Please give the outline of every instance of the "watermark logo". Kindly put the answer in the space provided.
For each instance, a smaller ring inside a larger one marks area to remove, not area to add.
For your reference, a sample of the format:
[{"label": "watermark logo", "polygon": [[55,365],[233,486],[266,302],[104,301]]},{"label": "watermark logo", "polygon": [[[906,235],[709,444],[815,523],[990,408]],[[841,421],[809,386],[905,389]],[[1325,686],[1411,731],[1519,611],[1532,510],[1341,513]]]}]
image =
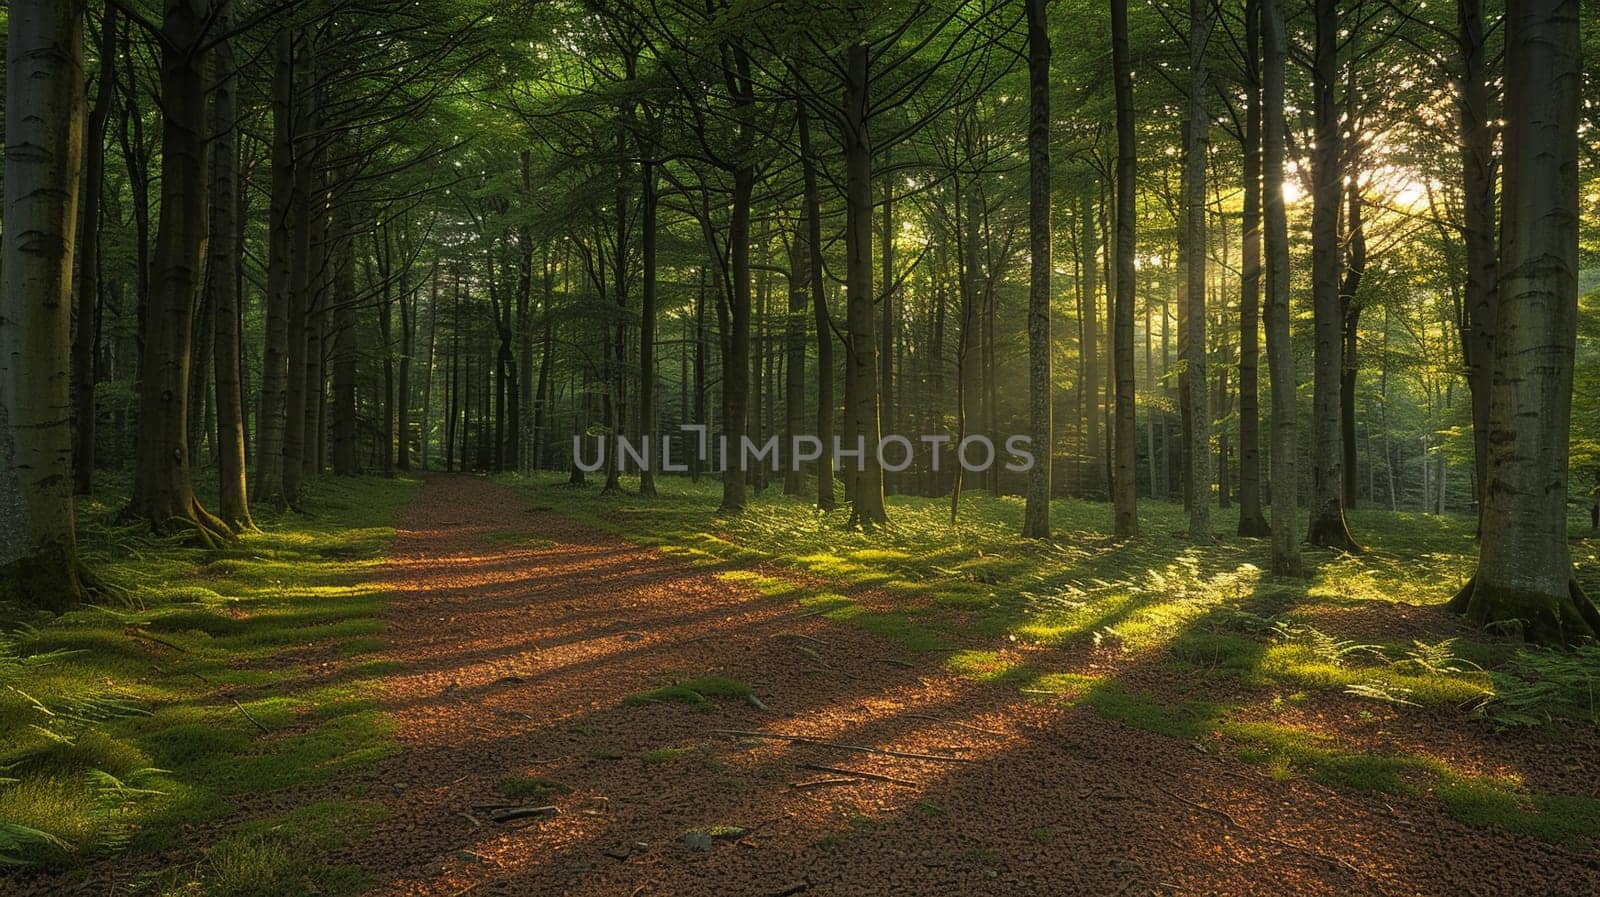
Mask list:
[{"label": "watermark logo", "polygon": [[577,433],[572,438],[572,464],[586,472],[595,472],[613,462],[617,470],[649,470],[655,472],[688,472],[691,458],[713,471],[747,472],[764,468],[774,472],[803,470],[804,465],[821,462],[826,456],[836,472],[852,464],[858,472],[866,469],[869,456],[886,472],[901,472],[913,467],[919,455],[926,456],[931,471],[940,472],[946,450],[953,448],[954,459],[966,473],[983,473],[999,462],[1007,472],[1028,472],[1036,463],[1031,436],[1019,434],[1002,438],[1003,451],[988,435],[972,434],[957,440],[949,434],[885,435],[873,446],[868,446],[864,437],[856,437],[852,446],[836,435],[830,447],[816,435],[794,435],[786,441],[774,434],[760,443],[748,436],[716,436],[713,447],[706,425],[685,425],[678,428],[685,434],[674,439],[671,435],[642,435],[634,439],[620,435],[585,436]]}]

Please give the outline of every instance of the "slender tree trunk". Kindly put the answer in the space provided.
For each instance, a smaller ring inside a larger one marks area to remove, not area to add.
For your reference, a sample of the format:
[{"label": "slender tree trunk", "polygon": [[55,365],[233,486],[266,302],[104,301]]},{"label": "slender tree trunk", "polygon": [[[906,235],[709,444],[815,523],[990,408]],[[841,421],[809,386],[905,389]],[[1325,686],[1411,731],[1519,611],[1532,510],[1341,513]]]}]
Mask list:
[{"label": "slender tree trunk", "polygon": [[197,51],[210,11],[206,0],[167,0],[162,30],[161,77],[163,114],[160,217],[153,268],[145,351],[141,359],[140,412],[130,516],[147,521],[155,531],[169,531],[176,525],[193,527],[204,541],[230,535],[229,527],[200,506],[191,482],[187,419],[194,308],[201,285],[207,233],[206,150],[206,91],[209,74],[206,55]]},{"label": "slender tree trunk", "polygon": [[1483,533],[1476,574],[1450,604],[1478,623],[1516,626],[1529,641],[1569,645],[1600,636],[1600,615],[1574,579],[1567,533],[1568,464],[1578,285],[1578,127],[1582,69],[1578,0],[1510,0],[1506,16],[1506,115],[1499,271],[1500,290],[1489,413],[1488,484],[1482,518]]},{"label": "slender tree trunk", "polygon": [[834,365],[831,321],[827,305],[823,279],[820,211],[820,192],[817,180],[814,150],[810,136],[808,116],[802,103],[797,112],[804,186],[804,223],[808,255],[806,283],[810,288],[817,346],[817,374],[818,394],[816,414],[816,436],[823,442],[824,458],[817,466],[818,506],[821,511],[832,511],[836,506],[833,464],[830,460],[834,435]]},{"label": "slender tree trunk", "polygon": [[1271,566],[1273,574],[1298,577],[1302,570],[1298,532],[1298,464],[1296,391],[1298,386],[1290,329],[1290,267],[1287,218],[1283,192],[1285,158],[1285,66],[1287,47],[1281,0],[1261,0],[1263,43],[1263,193],[1266,282],[1264,314],[1272,405],[1270,428],[1271,458]]},{"label": "slender tree trunk", "polygon": [[[214,140],[210,162],[210,230],[207,286],[214,306],[214,345],[217,465],[219,481],[218,517],[236,532],[254,528],[248,502],[241,350],[238,236],[244,224],[239,208],[239,133],[235,123],[237,112],[237,73],[231,38],[222,38],[213,52],[212,62],[214,78],[210,127]],[[224,34],[231,28],[231,0],[222,0],[215,27]]]},{"label": "slender tree trunk", "polygon": [[1100,433],[1101,413],[1101,389],[1100,328],[1098,314],[1098,250],[1093,206],[1088,193],[1079,196],[1081,269],[1080,315],[1082,320],[1083,404],[1085,431],[1085,457],[1089,479],[1081,485],[1085,495],[1094,498],[1104,496],[1103,461],[1101,451],[1103,443]]},{"label": "slender tree trunk", "polygon": [[843,102],[847,208],[846,239],[846,275],[848,299],[849,367],[848,376],[853,388],[852,407],[858,441],[865,454],[855,478],[849,525],[869,529],[888,521],[884,502],[883,473],[876,452],[881,437],[871,269],[872,151],[868,130],[869,98],[868,47],[864,44],[853,44],[845,53],[846,84]]},{"label": "slender tree trunk", "polygon": [[99,50],[99,72],[95,99],[84,134],[83,164],[84,172],[80,198],[81,215],[77,235],[76,324],[72,346],[73,359],[74,433],[73,466],[74,490],[79,496],[92,494],[95,454],[96,401],[95,351],[99,332],[101,200],[104,174],[104,141],[112,103],[114,74],[118,59],[118,20],[116,4],[107,3],[102,17]]},{"label": "slender tree trunk", "polygon": [[316,138],[313,133],[315,78],[313,67],[312,33],[308,28],[297,37],[292,59],[294,92],[291,124],[293,131],[291,142],[294,165],[289,220],[289,240],[292,262],[289,283],[290,296],[287,323],[288,345],[288,367],[283,445],[283,490],[285,503],[292,507],[299,507],[304,477],[304,455],[307,450],[305,420],[309,386],[306,375],[307,355],[307,331],[311,310],[311,236],[313,177],[311,159]]},{"label": "slender tree trunk", "polygon": [[266,305],[260,400],[256,428],[256,499],[281,511],[285,506],[283,458],[288,388],[289,323],[292,301],[292,224],[294,181],[293,117],[294,81],[293,33],[285,27],[274,38],[272,95],[273,135],[270,166],[271,170]]},{"label": "slender tree trunk", "polygon": [[1029,171],[1030,286],[1028,320],[1030,404],[1030,432],[1036,459],[1028,477],[1022,536],[1028,538],[1049,539],[1051,533],[1050,510],[1053,449],[1050,324],[1051,311],[1050,130],[1050,45],[1045,0],[1027,0],[1030,100],[1028,144]]},{"label": "slender tree trunk", "polygon": [[1207,273],[1205,182],[1210,119],[1208,108],[1209,75],[1206,61],[1211,32],[1209,0],[1190,0],[1189,61],[1190,79],[1185,144],[1184,196],[1185,238],[1183,245],[1188,307],[1186,318],[1185,397],[1190,419],[1186,451],[1190,474],[1189,532],[1192,539],[1210,539],[1210,411],[1207,399],[1206,287]]},{"label": "slender tree trunk", "polygon": [[[1114,428],[1115,433],[1112,488],[1114,534],[1122,538],[1136,537],[1138,530],[1136,499],[1136,417],[1133,330],[1136,283],[1136,140],[1131,59],[1129,49],[1126,0],[1112,0],[1112,46],[1117,136],[1114,262],[1116,266],[1112,317],[1115,393]],[[1146,326],[1146,360],[1149,364],[1149,330]]]},{"label": "slender tree trunk", "polygon": [[85,3],[65,0],[10,0],[7,28],[4,193],[3,290],[0,294],[0,599],[28,607],[62,611],[81,601],[85,592],[75,545],[70,376],[71,290],[83,156]]},{"label": "slender tree trunk", "polygon": [[1363,203],[1359,188],[1352,182],[1347,188],[1346,234],[1344,240],[1346,256],[1340,290],[1340,302],[1343,346],[1340,382],[1340,410],[1343,477],[1342,486],[1342,499],[1346,509],[1355,508],[1357,501],[1356,393],[1359,373],[1358,346],[1359,324],[1362,307],[1358,297],[1359,288],[1366,266],[1367,247],[1362,213]]},{"label": "slender tree trunk", "polygon": [[792,457],[795,436],[805,435],[805,334],[810,270],[809,221],[802,210],[789,243],[789,297],[785,327],[785,440],[782,453],[791,461],[785,468],[784,495],[799,496],[803,491],[803,472]]},{"label": "slender tree trunk", "polygon": [[333,271],[333,325],[332,378],[333,402],[332,467],[337,476],[355,476],[361,471],[358,450],[356,377],[360,353],[355,300],[354,216],[347,199],[333,205],[335,241]]},{"label": "slender tree trunk", "polygon": [[1462,343],[1471,394],[1474,444],[1474,474],[1476,509],[1481,516],[1488,480],[1489,428],[1488,413],[1498,309],[1498,262],[1495,243],[1496,158],[1495,153],[1495,127],[1490,118],[1490,74],[1486,56],[1486,28],[1483,0],[1457,0],[1459,65],[1457,103],[1464,202],[1463,214],[1466,271],[1462,329]]},{"label": "slender tree trunk", "polygon": [[1261,245],[1262,153],[1261,145],[1262,109],[1260,66],[1260,28],[1261,0],[1247,0],[1244,8],[1247,84],[1246,123],[1243,141],[1244,198],[1243,203],[1238,401],[1239,423],[1239,471],[1238,494],[1240,509],[1238,536],[1263,537],[1270,533],[1262,508],[1261,489],[1258,376],[1260,352]]},{"label": "slender tree trunk", "polygon": [[[639,351],[640,374],[639,395],[639,430],[649,438],[651,450],[658,451],[656,429],[656,371],[655,350],[657,303],[657,206],[657,170],[647,142],[641,138],[642,164],[641,248],[643,262]],[[639,490],[641,498],[654,498],[657,493],[654,480],[654,462],[649,462],[641,469]]]},{"label": "slender tree trunk", "polygon": [[1340,381],[1343,374],[1343,320],[1340,298],[1339,206],[1343,200],[1340,107],[1335,98],[1339,18],[1337,0],[1316,0],[1313,72],[1315,143],[1311,153],[1313,186],[1312,245],[1312,285],[1314,324],[1312,471],[1308,541],[1315,545],[1358,553],[1359,547],[1350,534],[1344,515],[1340,399]]}]

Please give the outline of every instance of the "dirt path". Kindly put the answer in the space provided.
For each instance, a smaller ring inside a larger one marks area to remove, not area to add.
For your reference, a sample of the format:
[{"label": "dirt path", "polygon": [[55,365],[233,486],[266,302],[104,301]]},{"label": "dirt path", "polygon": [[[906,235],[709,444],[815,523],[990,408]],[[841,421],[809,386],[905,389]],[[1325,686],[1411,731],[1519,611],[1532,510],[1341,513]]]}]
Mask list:
[{"label": "dirt path", "polygon": [[[529,506],[510,491],[475,478],[431,478],[408,509],[382,578],[392,593],[388,622],[392,656],[405,665],[387,689],[404,751],[382,769],[378,791],[392,815],[344,857],[376,872],[384,895],[580,895],[1329,894],[1600,894],[1596,861],[1530,841],[1472,830],[1441,816],[1426,803],[1339,793],[1302,779],[1281,781],[1180,740],[1158,737],[1085,713],[1018,702],[1015,690],[968,681],[943,672],[935,655],[909,668],[887,662],[902,652],[859,629],[808,616],[790,598],[772,597]],[[749,683],[768,709],[721,697],[709,713],[680,703],[625,704],[627,696],[680,680],[716,674]],[[559,816],[499,825],[473,806],[499,800],[502,779],[535,775],[560,787],[524,802],[556,804]],[[965,762],[905,759],[815,745],[722,736],[717,729],[797,733],[833,742],[958,757]],[[892,784],[806,769],[804,763],[866,771],[916,784]],[[512,531],[543,541],[516,544]]]}]

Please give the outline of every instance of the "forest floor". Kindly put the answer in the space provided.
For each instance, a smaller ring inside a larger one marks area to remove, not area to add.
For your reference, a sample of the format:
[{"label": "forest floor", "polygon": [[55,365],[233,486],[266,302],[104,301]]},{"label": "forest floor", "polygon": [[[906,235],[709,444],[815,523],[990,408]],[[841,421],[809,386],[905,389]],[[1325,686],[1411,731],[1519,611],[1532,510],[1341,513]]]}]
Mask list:
[{"label": "forest floor", "polygon": [[[173,752],[179,737],[145,719],[127,735],[158,763],[211,763],[193,776],[223,794],[210,810],[144,850],[16,876],[6,893],[317,894],[518,895],[1043,894],[1600,894],[1600,739],[1582,706],[1555,713],[1548,687],[1539,726],[1495,721],[1462,705],[1486,703],[1522,655],[1513,643],[1472,634],[1428,605],[1340,597],[1259,577],[1250,544],[1186,554],[1166,535],[1149,539],[1163,563],[1084,536],[1074,558],[966,531],[948,557],[930,558],[913,504],[898,505],[902,527],[861,548],[819,519],[778,527],[805,507],[780,498],[708,533],[699,491],[647,503],[539,482],[514,487],[475,477],[426,477],[419,486],[371,487],[398,513],[394,540],[320,597],[368,603],[372,626],[303,621],[301,646],[269,654],[249,690],[190,696],[225,719],[230,738]],[[156,615],[133,644],[168,673],[203,648],[187,624]],[[1325,561],[1349,582],[1386,576],[1376,559],[1357,572]],[[368,550],[312,539],[321,554],[345,561]],[[231,763],[251,770],[241,788],[211,768]],[[1110,556],[1141,583],[1109,577]],[[980,521],[998,505],[974,502]]]}]

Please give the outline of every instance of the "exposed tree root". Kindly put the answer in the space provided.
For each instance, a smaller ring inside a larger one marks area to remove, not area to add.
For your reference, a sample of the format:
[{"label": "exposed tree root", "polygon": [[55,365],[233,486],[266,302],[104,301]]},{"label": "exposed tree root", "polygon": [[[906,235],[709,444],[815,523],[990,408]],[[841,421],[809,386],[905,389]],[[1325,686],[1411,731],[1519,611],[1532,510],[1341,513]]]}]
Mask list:
[{"label": "exposed tree root", "polygon": [[1522,637],[1530,643],[1569,646],[1600,639],[1600,612],[1574,577],[1569,577],[1566,596],[1544,595],[1518,591],[1480,589],[1475,575],[1445,603],[1448,611],[1465,616],[1481,626],[1519,629]]}]

